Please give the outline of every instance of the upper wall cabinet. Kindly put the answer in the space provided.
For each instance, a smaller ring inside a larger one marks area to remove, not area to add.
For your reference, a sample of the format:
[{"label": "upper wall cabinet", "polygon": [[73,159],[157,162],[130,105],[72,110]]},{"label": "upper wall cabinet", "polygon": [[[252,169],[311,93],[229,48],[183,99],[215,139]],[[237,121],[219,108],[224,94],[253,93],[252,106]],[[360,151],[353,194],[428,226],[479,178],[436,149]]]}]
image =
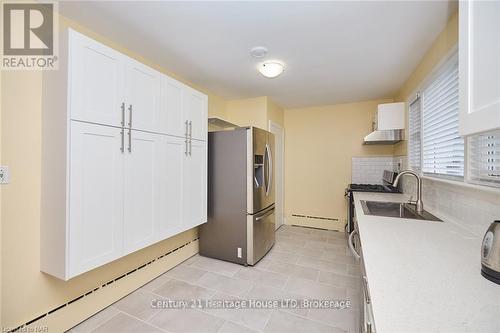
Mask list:
[{"label": "upper wall cabinet", "polygon": [[172,135],[181,136],[188,136],[193,139],[207,141],[207,120],[208,112],[207,107],[208,101],[207,96],[183,84],[168,77],[163,77],[161,85],[161,109],[162,111],[160,123],[162,130]]},{"label": "upper wall cabinet", "polygon": [[460,134],[464,136],[500,128],[500,1],[460,1],[459,8],[459,64],[460,124]]},{"label": "upper wall cabinet", "polygon": [[62,52],[70,52],[67,58],[68,64],[68,72],[71,83],[68,87],[70,91],[70,99],[71,119],[115,126],[120,126],[124,115],[121,109],[125,99],[124,88],[124,78],[126,62],[123,55],[118,52],[74,31],[68,30],[68,36],[61,41],[68,44],[68,49],[63,49]]},{"label": "upper wall cabinet", "polygon": [[43,73],[42,148],[41,271],[66,280],[197,226],[207,221],[207,96],[143,64],[74,31],[68,29],[60,39],[60,70]]}]

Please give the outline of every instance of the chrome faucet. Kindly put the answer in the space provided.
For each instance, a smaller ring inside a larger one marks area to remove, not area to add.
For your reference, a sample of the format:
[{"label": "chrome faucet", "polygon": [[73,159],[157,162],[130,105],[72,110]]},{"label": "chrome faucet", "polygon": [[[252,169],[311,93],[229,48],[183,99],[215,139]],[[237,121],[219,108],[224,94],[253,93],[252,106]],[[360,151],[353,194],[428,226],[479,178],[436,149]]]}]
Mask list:
[{"label": "chrome faucet", "polygon": [[410,203],[415,204],[417,212],[419,213],[423,212],[422,191],[422,182],[420,177],[418,174],[411,170],[405,170],[400,172],[394,181],[393,186],[397,187],[398,184],[401,177],[401,176],[406,175],[411,175],[415,177],[417,181],[417,198],[416,202],[412,202],[410,199]]}]

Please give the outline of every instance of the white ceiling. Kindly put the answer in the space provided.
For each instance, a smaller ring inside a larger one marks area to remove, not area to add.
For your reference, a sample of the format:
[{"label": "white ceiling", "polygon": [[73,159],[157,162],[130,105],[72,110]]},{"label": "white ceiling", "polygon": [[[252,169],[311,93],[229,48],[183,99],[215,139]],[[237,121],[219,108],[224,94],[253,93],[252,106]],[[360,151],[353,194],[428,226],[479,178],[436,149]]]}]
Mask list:
[{"label": "white ceiling", "polygon": [[[132,1],[60,2],[61,13],[80,22],[95,31],[119,43],[192,82],[228,99],[246,98],[267,95],[286,108],[341,103],[379,98],[392,97],[404,83],[446,23],[449,16],[456,11],[456,3],[447,1],[321,2],[145,2]],[[258,60],[251,57],[248,52],[252,47],[262,45],[270,49],[267,58],[285,61],[287,71],[281,76],[272,80],[263,77],[255,70]]]}]

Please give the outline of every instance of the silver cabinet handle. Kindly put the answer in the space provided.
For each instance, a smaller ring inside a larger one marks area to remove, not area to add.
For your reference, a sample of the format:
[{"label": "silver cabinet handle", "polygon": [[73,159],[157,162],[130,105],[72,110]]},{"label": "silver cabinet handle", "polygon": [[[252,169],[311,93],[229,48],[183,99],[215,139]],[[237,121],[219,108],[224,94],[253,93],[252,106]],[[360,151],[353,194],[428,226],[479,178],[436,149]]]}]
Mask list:
[{"label": "silver cabinet handle", "polygon": [[187,157],[188,153],[188,141],[186,136],[185,145],[185,154]]},{"label": "silver cabinet handle", "polygon": [[122,127],[121,132],[121,146],[120,150],[123,154],[124,152],[124,130]]},{"label": "silver cabinet handle", "polygon": [[185,122],[185,135],[187,141],[188,138],[188,123],[189,123],[187,119]]},{"label": "silver cabinet handle", "polygon": [[121,126],[124,127],[125,125],[125,102],[122,102],[121,107],[121,117],[122,115]]},{"label": "silver cabinet handle", "polygon": [[189,156],[193,155],[192,154],[192,141],[193,140],[189,139]]},{"label": "silver cabinet handle", "polygon": [[129,128],[132,128],[132,117],[133,109],[132,104],[130,104],[128,109],[129,113]]},{"label": "silver cabinet handle", "polygon": [[131,128],[129,128],[128,133],[128,152],[131,153],[132,151],[132,135]]},{"label": "silver cabinet handle", "polygon": [[349,236],[348,241],[348,245],[354,257],[358,260],[360,259],[360,255],[357,252],[354,247],[353,241],[354,237],[354,235],[358,233],[357,229],[356,231],[355,229],[354,232],[353,230]]},{"label": "silver cabinet handle", "polygon": [[189,137],[191,141],[192,138],[192,121],[189,121]]}]

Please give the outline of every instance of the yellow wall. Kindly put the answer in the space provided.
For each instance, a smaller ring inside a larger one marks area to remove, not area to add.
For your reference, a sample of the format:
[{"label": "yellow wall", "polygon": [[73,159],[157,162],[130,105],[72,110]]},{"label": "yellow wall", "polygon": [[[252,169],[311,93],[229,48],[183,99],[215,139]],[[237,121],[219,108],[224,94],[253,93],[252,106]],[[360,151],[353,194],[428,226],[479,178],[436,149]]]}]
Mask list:
[{"label": "yellow wall", "polygon": [[269,129],[269,119],[284,127],[284,110],[267,96],[261,96],[261,97],[233,100],[226,101],[226,106],[225,119],[239,126],[253,126],[267,130]]},{"label": "yellow wall", "polygon": [[283,127],[284,127],[284,109],[274,102],[269,98],[267,98],[267,119],[268,121],[272,121],[278,124]]},{"label": "yellow wall", "polygon": [[240,126],[254,126],[263,129],[267,129],[266,119],[267,121],[267,99],[264,95],[263,97],[259,97],[246,99],[232,100],[227,101],[226,106],[226,116],[228,121]]},{"label": "yellow wall", "polygon": [[285,215],[288,223],[292,222],[291,214],[338,218],[342,221],[338,224],[342,226],[346,215],[346,208],[344,196],[344,190],[351,178],[351,157],[356,156],[381,155],[393,155],[393,146],[366,146],[361,144],[364,136],[371,132],[372,119],[377,109],[377,105],[391,100],[375,100],[364,102],[285,110]]},{"label": "yellow wall", "polygon": [[[436,39],[411,75],[401,88],[398,93],[395,99],[397,101],[407,101],[415,91],[430,74],[435,68],[451,51],[458,44],[458,12],[451,16],[446,26]],[[395,146],[395,155],[407,155],[407,140],[405,140]],[[408,136],[408,126],[406,126],[406,139]],[[406,117],[408,125],[408,109]]]},{"label": "yellow wall", "polygon": [[[11,184],[1,186],[1,273],[1,308],[2,326],[14,327],[36,317],[53,308],[158,256],[173,248],[197,237],[197,228],[152,246],[66,282],[57,279],[40,272],[39,264],[40,250],[40,233],[41,143],[42,128],[41,122],[42,73],[38,71],[5,71],[1,77],[1,164],[10,166],[11,173]],[[60,21],[61,30],[70,26],[148,65],[185,82],[179,77],[114,43],[61,16]],[[209,93],[209,114],[224,114],[226,101]]]}]

